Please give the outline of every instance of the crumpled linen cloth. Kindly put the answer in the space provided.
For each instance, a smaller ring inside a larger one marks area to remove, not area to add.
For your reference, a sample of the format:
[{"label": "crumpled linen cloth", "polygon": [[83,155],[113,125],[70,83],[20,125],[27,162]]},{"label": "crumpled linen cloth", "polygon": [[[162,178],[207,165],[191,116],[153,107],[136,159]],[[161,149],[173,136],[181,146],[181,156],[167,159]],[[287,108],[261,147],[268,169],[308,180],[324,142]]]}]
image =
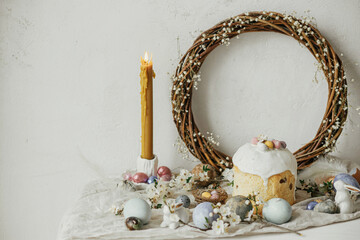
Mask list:
[{"label": "crumpled linen cloth", "polygon": [[[145,190],[133,192],[122,190],[117,185],[123,180],[119,178],[106,178],[94,181],[88,184],[84,189],[80,198],[70,210],[66,213],[61,222],[58,234],[58,240],[79,239],[103,239],[107,240],[124,239],[168,239],[191,238],[212,238],[259,234],[264,233],[287,232],[278,228],[255,222],[250,224],[242,223],[237,226],[230,229],[229,233],[222,235],[216,235],[212,230],[202,231],[186,226],[182,226],[175,230],[159,227],[162,220],[162,209],[153,209],[151,219],[149,224],[145,225],[143,229],[138,231],[129,231],[125,225],[125,220],[123,216],[116,216],[110,210],[114,203],[120,206],[124,202],[129,199],[135,197],[145,198]],[[291,220],[281,226],[285,227],[292,230],[300,230],[312,227],[322,226],[338,222],[348,221],[353,219],[360,218],[360,211],[350,214],[332,214],[320,213],[313,211],[305,210],[307,203],[313,199],[308,199],[297,203],[292,206],[293,212]],[[356,201],[357,210],[360,210],[360,199]]]}]

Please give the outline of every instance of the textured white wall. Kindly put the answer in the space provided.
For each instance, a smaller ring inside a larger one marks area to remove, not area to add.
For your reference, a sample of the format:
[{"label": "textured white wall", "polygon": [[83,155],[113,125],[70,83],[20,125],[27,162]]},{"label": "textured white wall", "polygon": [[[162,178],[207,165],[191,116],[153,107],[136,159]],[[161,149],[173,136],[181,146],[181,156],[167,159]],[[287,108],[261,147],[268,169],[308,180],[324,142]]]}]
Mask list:
[{"label": "textured white wall", "polygon": [[[154,82],[154,92],[155,152],[159,157],[162,164],[175,168],[186,164],[173,146],[178,135],[172,120],[169,89],[171,85],[170,76],[174,71],[180,56],[189,48],[197,35],[225,18],[244,12],[254,10],[297,11],[296,16],[302,16],[306,10],[311,10],[310,15],[315,17],[319,29],[328,39],[346,64],[348,79],[356,79],[349,83],[349,102],[351,106],[347,127],[339,142],[337,155],[360,163],[358,146],[360,141],[359,116],[355,108],[360,105],[359,62],[360,16],[360,2],[356,0],[341,1],[333,0],[310,1],[264,0],[193,1],[189,0],[176,1],[84,0],[63,1],[37,0],[0,0],[0,218],[0,239],[54,239],[60,219],[68,207],[75,201],[82,186],[91,179],[108,175],[118,175],[126,169],[135,167],[135,161],[140,149],[139,57],[147,50],[153,53],[154,66],[157,76]],[[216,49],[207,59],[202,69],[202,81],[193,99],[194,113],[202,131],[210,131],[220,136],[221,149],[231,154],[252,136],[262,133],[287,140],[291,149],[295,150],[314,136],[325,109],[327,87],[320,72],[318,84],[313,82],[316,67],[313,57],[294,40],[277,34],[265,33],[241,35],[239,40],[233,40],[230,46]]]}]

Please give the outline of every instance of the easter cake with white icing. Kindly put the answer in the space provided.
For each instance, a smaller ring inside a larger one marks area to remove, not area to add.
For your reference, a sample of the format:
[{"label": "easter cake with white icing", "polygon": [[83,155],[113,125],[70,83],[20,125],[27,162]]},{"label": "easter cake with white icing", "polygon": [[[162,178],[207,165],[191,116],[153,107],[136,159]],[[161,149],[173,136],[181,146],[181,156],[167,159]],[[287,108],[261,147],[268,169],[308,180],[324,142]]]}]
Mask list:
[{"label": "easter cake with white icing", "polygon": [[297,176],[297,163],[294,156],[286,147],[286,142],[275,140],[269,140],[265,137],[261,136],[260,137],[251,139],[251,143],[247,143],[239,148],[233,157],[234,171],[234,185],[233,196],[240,195],[247,196],[251,194],[257,193],[258,197],[264,201],[274,198],[282,198],[289,202],[291,205],[295,203],[295,184]]}]

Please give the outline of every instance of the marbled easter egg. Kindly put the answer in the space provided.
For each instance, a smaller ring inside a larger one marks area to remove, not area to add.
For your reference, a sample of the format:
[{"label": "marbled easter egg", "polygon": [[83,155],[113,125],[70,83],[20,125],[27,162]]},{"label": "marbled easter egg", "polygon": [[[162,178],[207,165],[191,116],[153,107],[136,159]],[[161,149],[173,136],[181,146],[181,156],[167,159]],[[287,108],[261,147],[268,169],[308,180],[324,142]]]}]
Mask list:
[{"label": "marbled easter egg", "polygon": [[129,230],[139,230],[143,227],[143,223],[142,222],[139,218],[135,217],[130,217],[126,219],[125,222],[126,225]]},{"label": "marbled easter egg", "polygon": [[268,148],[273,149],[274,147],[274,143],[271,141],[265,141],[264,143]]},{"label": "marbled easter egg", "polygon": [[214,194],[210,196],[210,199],[215,201],[220,199],[220,195],[218,194]]},{"label": "marbled easter egg", "polygon": [[218,215],[213,213],[213,210],[212,203],[208,202],[203,202],[196,206],[193,212],[193,221],[196,227],[200,228],[201,229],[207,229],[211,227],[212,226],[212,222],[216,220],[219,216]]},{"label": "marbled easter egg", "polygon": [[186,195],[181,195],[176,198],[176,203],[183,203],[183,207],[188,208],[189,208],[190,204],[190,198]]},{"label": "marbled easter egg", "polygon": [[147,179],[147,183],[150,184],[154,183],[158,178],[155,176],[151,176]]},{"label": "marbled easter egg", "polygon": [[139,218],[142,222],[143,224],[147,224],[149,221],[151,217],[151,210],[150,206],[145,200],[137,198],[134,198],[129,200],[125,203],[123,213],[125,218],[134,217],[135,217]]},{"label": "marbled easter egg", "polygon": [[[209,164],[202,164],[202,163],[197,165],[192,169],[191,173],[194,174],[193,178],[196,183],[197,186],[202,187],[208,186],[210,183],[214,181],[214,180],[218,175],[215,168]],[[202,173],[203,174],[207,175],[208,179],[206,180],[200,181],[201,177]]]},{"label": "marbled easter egg", "polygon": [[234,196],[227,201],[226,203],[232,210],[234,212],[238,215],[239,215],[242,221],[247,218],[249,213],[253,208],[251,201],[246,197],[241,195],[236,195],[238,196]]},{"label": "marbled easter egg", "polygon": [[170,169],[169,168],[165,166],[162,166],[158,168],[157,173],[159,177],[161,177],[165,175],[170,175],[171,177],[171,173],[172,174]]},{"label": "marbled easter egg", "polygon": [[148,179],[148,175],[142,172],[137,172],[139,173],[135,173],[132,177],[132,181],[136,183],[146,183]]},{"label": "marbled easter egg", "polygon": [[319,202],[313,201],[312,201],[308,203],[306,209],[309,210],[313,210],[314,208],[318,203]]},{"label": "marbled easter egg", "polygon": [[275,140],[271,141],[273,142],[275,148],[278,149],[282,149],[283,148],[281,142],[277,140]]},{"label": "marbled easter egg", "polygon": [[338,212],[338,209],[336,205],[332,200],[328,199],[327,200],[319,203],[314,207],[314,211],[325,213],[333,214]]},{"label": "marbled easter egg", "polygon": [[211,196],[211,194],[210,193],[205,191],[205,192],[202,193],[201,196],[203,198],[209,199]]},{"label": "marbled easter egg", "polygon": [[285,223],[289,221],[292,215],[292,209],[290,204],[285,200],[281,198],[272,198],[264,204],[264,206],[262,212],[263,215],[266,220],[275,224],[281,224]]}]

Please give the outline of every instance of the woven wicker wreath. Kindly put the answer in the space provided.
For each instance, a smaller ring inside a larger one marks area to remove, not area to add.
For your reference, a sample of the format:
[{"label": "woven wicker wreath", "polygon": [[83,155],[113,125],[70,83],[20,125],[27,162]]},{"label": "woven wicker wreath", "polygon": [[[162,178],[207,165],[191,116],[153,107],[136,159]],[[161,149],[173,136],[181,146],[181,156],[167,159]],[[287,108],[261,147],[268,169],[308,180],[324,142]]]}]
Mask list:
[{"label": "woven wicker wreath", "polygon": [[213,145],[198,128],[193,116],[191,103],[193,88],[196,88],[196,79],[201,66],[208,55],[219,45],[228,45],[231,38],[236,37],[240,34],[250,32],[260,32],[264,31],[275,32],[287,35],[294,38],[307,48],[318,61],[321,65],[328,83],[328,99],[325,113],[315,137],[308,143],[298,150],[294,152],[298,163],[298,169],[306,168],[316,161],[319,156],[333,150],[337,139],[341,133],[347,116],[347,88],[346,79],[342,62],[329,43],[320,33],[317,29],[310,24],[308,20],[301,20],[289,15],[285,15],[274,12],[250,12],[233,17],[219,23],[201,34],[194,42],[194,43],[181,59],[173,77],[173,86],[171,94],[173,111],[173,118],[180,136],[191,153],[202,162],[210,164],[215,167],[217,171],[221,171],[227,167],[232,168],[232,161],[230,156],[215,149]]}]

